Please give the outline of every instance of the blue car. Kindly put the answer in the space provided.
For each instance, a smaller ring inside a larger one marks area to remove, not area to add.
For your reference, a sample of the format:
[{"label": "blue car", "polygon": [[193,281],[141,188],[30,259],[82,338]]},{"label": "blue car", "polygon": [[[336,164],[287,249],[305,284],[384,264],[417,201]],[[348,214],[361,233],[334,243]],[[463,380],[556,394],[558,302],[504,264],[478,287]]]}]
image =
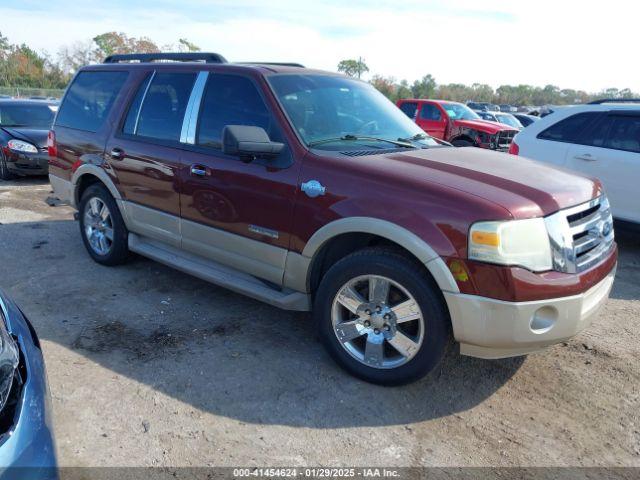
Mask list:
[{"label": "blue car", "polygon": [[0,290],[0,479],[57,479],[57,465],[52,431],[50,399],[43,356],[35,331],[18,307]]}]

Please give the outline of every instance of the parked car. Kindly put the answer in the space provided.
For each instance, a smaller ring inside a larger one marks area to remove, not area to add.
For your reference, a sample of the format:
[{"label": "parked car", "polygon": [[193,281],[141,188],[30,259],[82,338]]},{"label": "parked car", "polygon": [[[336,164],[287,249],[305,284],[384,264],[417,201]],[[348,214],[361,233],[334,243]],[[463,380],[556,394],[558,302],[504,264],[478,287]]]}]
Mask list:
[{"label": "parked car", "polygon": [[517,107],[515,107],[509,104],[501,104],[497,110],[503,112],[509,113],[518,111]]},{"label": "parked car", "polygon": [[515,128],[494,122],[484,121],[479,115],[461,103],[438,100],[412,99],[404,99],[397,102],[398,107],[410,118],[414,120],[422,129],[434,138],[441,139],[459,147],[472,146],[503,151],[507,151],[512,139],[519,130]]},{"label": "parked car", "polygon": [[589,176],[599,178],[604,185],[611,203],[613,216],[622,221],[640,224],[640,190],[637,183],[640,178],[640,103],[620,103],[604,101],[600,103],[561,108],[528,127],[519,134],[509,152],[550,164],[565,167]]},{"label": "parked car", "polygon": [[[233,64],[216,54],[158,54],[109,56],[105,64],[82,67],[68,88],[49,138],[51,183],[57,196],[78,209],[79,230],[89,255],[103,266],[124,263],[131,250],[222,286],[285,309],[312,311],[321,340],[333,358],[349,372],[370,382],[390,385],[413,381],[434,369],[454,338],[464,354],[484,358],[499,358],[525,354],[564,340],[588,326],[606,300],[612,284],[617,255],[607,200],[598,181],[488,150],[445,147],[427,135],[370,84],[343,75],[278,64]],[[596,248],[581,256],[584,219],[602,224]]]},{"label": "parked car", "polygon": [[501,112],[478,111],[477,114],[484,120],[500,123],[517,129],[518,130],[522,130],[524,127],[517,119],[513,114]]},{"label": "parked car", "polygon": [[514,113],[513,115],[521,124],[525,128],[540,119],[541,118],[537,116],[520,113]]},{"label": "parked car", "polygon": [[57,479],[57,464],[52,430],[50,396],[47,384],[44,361],[39,341],[34,329],[17,306],[0,289],[0,469],[3,478],[38,479]]},{"label": "parked car", "polygon": [[48,171],[47,136],[57,109],[57,103],[33,100],[12,100],[0,99],[0,179],[9,180],[16,176],[37,175],[46,175]]},{"label": "parked car", "polygon": [[467,106],[471,109],[477,111],[493,111],[500,110],[498,106],[490,103],[484,102],[467,102]]}]

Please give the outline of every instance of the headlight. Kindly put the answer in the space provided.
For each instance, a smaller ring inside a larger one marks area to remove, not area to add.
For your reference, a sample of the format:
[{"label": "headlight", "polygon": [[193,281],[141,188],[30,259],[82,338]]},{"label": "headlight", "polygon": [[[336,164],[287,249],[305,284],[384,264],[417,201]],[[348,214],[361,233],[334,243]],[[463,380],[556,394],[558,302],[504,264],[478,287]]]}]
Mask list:
[{"label": "headlight", "polygon": [[37,148],[30,143],[20,140],[13,139],[8,141],[8,147],[12,150],[25,153],[37,153]]},{"label": "headlight", "polygon": [[4,408],[10,393],[14,379],[15,371],[18,367],[19,355],[18,348],[16,343],[7,330],[5,321],[0,310],[0,411]]},{"label": "headlight", "polygon": [[469,246],[468,257],[473,260],[504,265],[521,266],[535,272],[552,270],[552,259],[550,242],[544,219],[540,218],[533,219],[505,221],[479,222],[472,225],[469,234]]}]

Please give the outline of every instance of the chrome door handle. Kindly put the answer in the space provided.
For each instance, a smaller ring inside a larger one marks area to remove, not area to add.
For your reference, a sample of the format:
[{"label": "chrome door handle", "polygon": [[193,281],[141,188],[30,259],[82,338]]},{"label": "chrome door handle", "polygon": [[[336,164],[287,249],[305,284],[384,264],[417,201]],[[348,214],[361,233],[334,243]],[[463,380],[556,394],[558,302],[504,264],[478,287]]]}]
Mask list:
[{"label": "chrome door handle", "polygon": [[596,157],[591,155],[592,154],[585,153],[587,154],[577,155],[573,157],[576,159],[586,161],[596,161],[597,159]]},{"label": "chrome door handle", "polygon": [[124,158],[124,151],[121,149],[116,147],[111,150],[110,155],[112,159],[119,160],[123,158]]},{"label": "chrome door handle", "polygon": [[192,165],[190,170],[191,174],[195,176],[199,176],[203,177],[207,175],[207,169],[204,167],[200,165]]}]

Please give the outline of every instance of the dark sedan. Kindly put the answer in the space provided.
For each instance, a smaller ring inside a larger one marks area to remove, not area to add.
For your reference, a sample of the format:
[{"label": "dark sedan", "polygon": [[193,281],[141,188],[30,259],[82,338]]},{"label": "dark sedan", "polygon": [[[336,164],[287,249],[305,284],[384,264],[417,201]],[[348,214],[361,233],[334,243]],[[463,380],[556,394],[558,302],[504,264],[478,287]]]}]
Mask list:
[{"label": "dark sedan", "polygon": [[541,118],[536,116],[520,113],[514,113],[513,115],[517,118],[524,127],[526,127],[538,120]]},{"label": "dark sedan", "polygon": [[0,179],[9,180],[16,176],[37,175],[48,175],[47,136],[57,109],[57,102],[30,100],[0,99]]},{"label": "dark sedan", "polygon": [[28,480],[33,479],[57,479],[57,465],[52,433],[50,401],[43,356],[38,339],[33,328],[16,305],[0,289],[0,478]]}]

